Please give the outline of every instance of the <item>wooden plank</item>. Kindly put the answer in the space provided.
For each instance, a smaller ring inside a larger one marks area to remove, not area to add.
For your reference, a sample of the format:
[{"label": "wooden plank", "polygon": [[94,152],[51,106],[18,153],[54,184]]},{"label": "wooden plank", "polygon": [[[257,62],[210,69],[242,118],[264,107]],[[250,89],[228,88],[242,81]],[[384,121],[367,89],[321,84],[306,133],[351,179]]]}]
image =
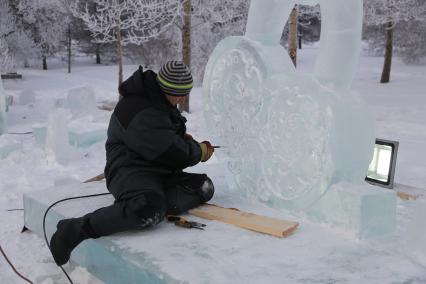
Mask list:
[{"label": "wooden plank", "polygon": [[294,232],[299,224],[296,222],[269,217],[259,215],[245,212],[232,208],[226,208],[210,204],[205,204],[196,208],[189,210],[189,214],[202,218],[219,221],[253,231],[259,232],[282,238],[287,236]]},{"label": "wooden plank", "polygon": [[397,192],[397,196],[402,199],[405,200],[415,200],[424,195],[426,190],[418,188],[412,186],[401,184],[396,183],[394,186],[394,190]]},{"label": "wooden plank", "polygon": [[397,195],[400,199],[407,200],[415,200],[422,196],[422,194],[417,194],[400,191],[397,191]]}]

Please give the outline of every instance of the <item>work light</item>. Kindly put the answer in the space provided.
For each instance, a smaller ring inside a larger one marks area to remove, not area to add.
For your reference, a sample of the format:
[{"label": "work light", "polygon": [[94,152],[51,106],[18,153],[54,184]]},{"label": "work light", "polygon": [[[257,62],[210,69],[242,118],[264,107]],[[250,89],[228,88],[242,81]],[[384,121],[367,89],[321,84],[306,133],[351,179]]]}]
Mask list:
[{"label": "work light", "polygon": [[380,139],[376,139],[373,157],[368,169],[368,172],[366,177],[366,181],[372,184],[388,188],[393,188],[394,177],[395,173],[396,161],[399,142]]}]

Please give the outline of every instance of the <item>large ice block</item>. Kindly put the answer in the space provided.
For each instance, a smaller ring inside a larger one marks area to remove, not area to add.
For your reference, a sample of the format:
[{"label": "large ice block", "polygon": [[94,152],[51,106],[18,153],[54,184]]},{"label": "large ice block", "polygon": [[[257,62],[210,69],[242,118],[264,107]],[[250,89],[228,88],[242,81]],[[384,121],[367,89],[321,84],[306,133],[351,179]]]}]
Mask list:
[{"label": "large ice block", "polygon": [[[297,246],[310,240],[295,234],[283,239],[246,230],[222,223],[200,219],[190,216],[184,216],[185,218],[207,224],[206,230],[192,230],[176,227],[173,223],[163,222],[154,228],[136,232],[123,233],[84,242],[73,251],[70,258],[75,263],[84,267],[98,278],[108,284],[171,283],[248,283],[240,279],[250,279],[255,283],[264,283],[271,279],[282,279],[288,274],[282,271],[292,260],[281,257],[292,249],[296,256],[301,253]],[[68,197],[106,192],[105,183],[99,182],[84,184],[71,182],[59,182],[64,185],[24,194],[25,226],[43,238],[42,222],[46,208],[56,201]],[[59,219],[77,217],[113,203],[112,195],[65,201],[55,206],[48,212],[46,220],[47,237],[49,241]],[[223,204],[230,198],[222,195],[218,204],[231,207],[237,206],[242,209],[250,207],[250,211],[259,213],[262,208],[254,208],[248,204],[234,203]],[[286,219],[290,218],[281,212],[269,212],[269,216]],[[223,192],[220,181],[211,176],[215,183],[218,192]],[[245,265],[239,265],[243,259]]]},{"label": "large ice block", "polygon": [[403,239],[403,247],[406,253],[416,262],[426,267],[426,240],[425,242],[426,234],[426,197],[422,197],[417,200],[410,220],[406,228],[406,232]]},{"label": "large ice block", "polygon": [[107,136],[107,126],[105,123],[95,122],[88,122],[84,118],[80,119],[74,120],[68,124],[69,132],[69,141],[72,146],[79,147],[88,147],[92,145],[101,141],[105,140]]},{"label": "large ice block", "polygon": [[[130,247],[123,247],[119,245],[119,239],[126,237],[126,233],[118,236],[85,241],[72,252],[71,260],[79,265],[84,267],[98,278],[108,284],[126,283],[130,284],[143,283],[178,283],[173,279],[162,271],[153,263],[151,258],[143,253],[134,253]],[[25,224],[26,227],[41,237],[43,237],[43,215],[48,206],[58,200],[66,197],[91,194],[102,193],[106,192],[105,183],[80,184],[78,188],[75,183],[67,186],[57,187],[42,191],[36,191],[24,194]],[[67,202],[54,207],[47,216],[46,221],[46,232],[49,241],[56,227],[57,222],[61,219],[75,217],[82,215],[98,208],[112,204],[114,199],[110,196],[99,197]]]},{"label": "large ice block", "polygon": [[67,102],[68,106],[71,111],[72,115],[75,117],[82,115],[92,114],[96,109],[95,94],[93,88],[88,86],[79,87],[73,88],[68,91]]},{"label": "large ice block", "polygon": [[26,105],[30,104],[35,103],[36,95],[34,91],[30,89],[25,89],[21,91],[18,96],[18,103],[21,105]]},{"label": "large ice block", "polygon": [[3,134],[5,135],[0,135],[0,159],[3,159],[7,157],[11,153],[21,149],[22,148],[22,144],[20,140],[15,136],[7,135],[9,134]]},{"label": "large ice block", "polygon": [[3,88],[2,81],[0,78],[0,135],[4,134],[6,131],[6,97],[4,89]]},{"label": "large ice block", "polygon": [[396,226],[396,204],[397,200],[395,192],[385,189],[374,187],[366,183],[357,185],[343,182],[332,185],[322,198],[306,211],[310,218],[319,222],[331,224],[345,229],[361,239],[384,235],[394,231]]}]

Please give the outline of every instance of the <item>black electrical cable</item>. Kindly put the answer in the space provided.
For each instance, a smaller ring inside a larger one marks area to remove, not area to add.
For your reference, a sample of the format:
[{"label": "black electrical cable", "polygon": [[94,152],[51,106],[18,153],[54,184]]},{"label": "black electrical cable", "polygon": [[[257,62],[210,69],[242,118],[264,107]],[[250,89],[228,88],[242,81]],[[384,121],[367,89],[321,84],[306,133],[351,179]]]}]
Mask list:
[{"label": "black electrical cable", "polygon": [[[45,241],[50,252],[52,253],[51,250],[50,245],[48,241],[45,227],[45,223],[47,214],[52,207],[59,203],[70,200],[85,198],[92,197],[107,195],[109,195],[112,193],[103,193],[99,194],[96,194],[80,196],[73,197],[67,198],[62,199],[57,201],[52,204],[47,208],[43,217],[43,230]],[[70,277],[62,266],[60,266],[61,269],[71,284],[74,284]]]},{"label": "black electrical cable", "polygon": [[33,284],[33,282],[27,278],[17,271],[17,270],[9,259],[7,255],[2,248],[0,244],[0,253],[3,255],[7,262],[16,274],[21,278],[31,284]]}]

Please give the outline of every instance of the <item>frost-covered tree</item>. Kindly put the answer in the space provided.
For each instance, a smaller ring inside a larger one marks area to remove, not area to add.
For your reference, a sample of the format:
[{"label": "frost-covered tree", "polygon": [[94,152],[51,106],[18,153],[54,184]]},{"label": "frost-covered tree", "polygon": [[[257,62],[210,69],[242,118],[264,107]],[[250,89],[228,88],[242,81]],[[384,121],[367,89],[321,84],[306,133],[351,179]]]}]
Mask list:
[{"label": "frost-covered tree", "polygon": [[15,32],[14,28],[15,20],[10,10],[9,5],[5,2],[1,2],[0,5],[0,72],[6,72],[11,71],[11,68],[13,68],[13,55],[9,52],[9,48],[7,40]]},{"label": "frost-covered tree", "polygon": [[0,38],[0,73],[11,72],[14,67],[14,60],[13,56],[9,51],[9,49],[5,41],[4,40]]},{"label": "frost-covered tree", "polygon": [[195,82],[201,83],[207,61],[211,53],[219,41],[228,36],[241,35],[244,33],[247,19],[250,1],[248,0],[225,0],[221,1],[201,0],[192,0],[191,35],[191,60],[192,64],[191,68],[195,77]]},{"label": "frost-covered tree", "polygon": [[384,25],[386,33],[385,40],[385,57],[382,74],[380,82],[385,83],[389,82],[390,77],[393,49],[393,42],[394,30],[397,25],[404,22],[419,21],[425,17],[424,12],[426,1],[424,0],[366,0],[364,3],[364,14],[366,23],[372,25]]},{"label": "frost-covered tree", "polygon": [[173,22],[177,15],[181,4],[180,0],[94,0],[92,7],[78,0],[71,5],[73,15],[83,20],[92,35],[95,43],[116,43],[117,47],[118,69],[118,80],[120,84],[123,79],[123,46],[130,44],[135,44],[140,45],[157,36],[164,32]]},{"label": "frost-covered tree", "polygon": [[26,37],[30,37],[37,51],[39,58],[42,59],[43,69],[47,70],[47,58],[53,55],[63,47],[63,41],[65,38],[65,32],[67,27],[68,19],[62,3],[58,0],[8,0],[16,19],[16,27],[21,30]]},{"label": "frost-covered tree", "polygon": [[[300,41],[303,37],[304,40],[309,42],[318,41],[320,36],[321,24],[321,14],[320,5],[310,6],[312,5],[298,5],[299,10],[299,14],[298,16],[299,20],[298,25],[298,32],[301,36]],[[301,45],[301,41],[299,44]]]}]

